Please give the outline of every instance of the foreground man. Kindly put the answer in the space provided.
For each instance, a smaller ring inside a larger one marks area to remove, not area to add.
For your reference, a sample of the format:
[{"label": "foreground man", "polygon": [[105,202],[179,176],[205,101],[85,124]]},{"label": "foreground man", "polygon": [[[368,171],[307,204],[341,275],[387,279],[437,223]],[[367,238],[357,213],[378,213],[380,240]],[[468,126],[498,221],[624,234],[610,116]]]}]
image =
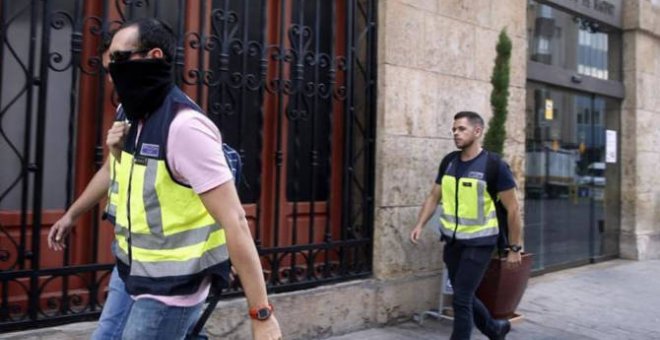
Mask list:
[{"label": "foreground man", "polygon": [[122,151],[114,155],[111,177],[120,189],[112,199],[116,204],[115,236],[118,244],[117,268],[128,292],[135,300],[129,311],[122,339],[184,339],[191,326],[195,323],[212,284],[227,285],[230,258],[240,277],[248,302],[254,339],[281,339],[281,331],[267,298],[261,265],[230,171],[222,152],[220,132],[196,104],[174,85],[172,65],[176,46],[173,32],[157,19],[141,19],[123,25],[115,34],[109,49],[109,70],[124,111],[131,124],[125,135],[118,139],[114,148]]}]

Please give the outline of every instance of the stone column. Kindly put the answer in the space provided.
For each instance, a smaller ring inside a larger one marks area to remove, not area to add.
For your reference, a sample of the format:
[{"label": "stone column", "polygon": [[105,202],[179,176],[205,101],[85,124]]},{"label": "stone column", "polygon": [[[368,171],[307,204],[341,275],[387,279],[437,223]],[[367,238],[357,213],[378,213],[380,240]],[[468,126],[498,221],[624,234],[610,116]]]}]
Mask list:
[{"label": "stone column", "polygon": [[658,93],[660,86],[660,1],[654,0],[624,1],[624,70],[625,98],[622,109],[622,139],[621,143],[622,173],[622,219],[620,245],[621,257],[633,259],[660,259],[660,174],[657,170],[657,165],[660,160],[660,133],[657,123],[660,118],[660,97]]}]

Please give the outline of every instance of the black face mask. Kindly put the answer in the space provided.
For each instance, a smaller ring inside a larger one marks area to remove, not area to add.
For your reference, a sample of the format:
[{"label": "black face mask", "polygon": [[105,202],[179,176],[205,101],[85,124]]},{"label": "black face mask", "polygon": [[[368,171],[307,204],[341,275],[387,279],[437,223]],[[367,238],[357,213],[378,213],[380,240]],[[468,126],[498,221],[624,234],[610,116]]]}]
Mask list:
[{"label": "black face mask", "polygon": [[118,62],[111,62],[109,65],[109,72],[113,80],[114,86],[127,117],[130,121],[134,121],[144,118],[160,107],[173,85],[171,64],[162,59],[157,58],[155,59],[143,59]]}]

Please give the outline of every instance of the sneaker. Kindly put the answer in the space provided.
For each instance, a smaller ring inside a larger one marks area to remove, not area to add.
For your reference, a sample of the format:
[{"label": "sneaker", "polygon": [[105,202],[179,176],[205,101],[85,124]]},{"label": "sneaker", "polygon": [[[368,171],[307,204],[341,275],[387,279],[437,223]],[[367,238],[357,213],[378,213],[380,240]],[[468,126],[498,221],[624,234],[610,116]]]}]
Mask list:
[{"label": "sneaker", "polygon": [[504,340],[506,339],[506,335],[510,332],[511,326],[510,322],[507,320],[494,320],[495,324],[496,324],[499,331],[498,331],[496,336],[490,338],[490,340]]}]

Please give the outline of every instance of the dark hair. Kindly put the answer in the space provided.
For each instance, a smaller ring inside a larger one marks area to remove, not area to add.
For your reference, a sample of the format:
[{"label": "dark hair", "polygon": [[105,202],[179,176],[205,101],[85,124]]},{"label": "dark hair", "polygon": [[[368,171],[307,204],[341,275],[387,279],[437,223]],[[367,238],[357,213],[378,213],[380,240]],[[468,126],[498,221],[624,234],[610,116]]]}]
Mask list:
[{"label": "dark hair", "polygon": [[471,125],[476,126],[483,128],[484,126],[484,121],[482,117],[477,113],[472,111],[462,111],[455,114],[454,119],[455,120],[461,119],[463,118],[467,118]]},{"label": "dark hair", "polygon": [[134,26],[138,26],[138,48],[141,50],[149,50],[155,48],[160,48],[164,54],[164,59],[168,62],[173,62],[176,51],[176,39],[172,29],[165,23],[154,18],[141,18],[123,23],[119,29],[119,30]]},{"label": "dark hair", "polygon": [[114,36],[114,32],[105,32],[107,33],[103,33],[100,48],[100,52],[103,53],[107,52],[111,44],[111,42]]}]

